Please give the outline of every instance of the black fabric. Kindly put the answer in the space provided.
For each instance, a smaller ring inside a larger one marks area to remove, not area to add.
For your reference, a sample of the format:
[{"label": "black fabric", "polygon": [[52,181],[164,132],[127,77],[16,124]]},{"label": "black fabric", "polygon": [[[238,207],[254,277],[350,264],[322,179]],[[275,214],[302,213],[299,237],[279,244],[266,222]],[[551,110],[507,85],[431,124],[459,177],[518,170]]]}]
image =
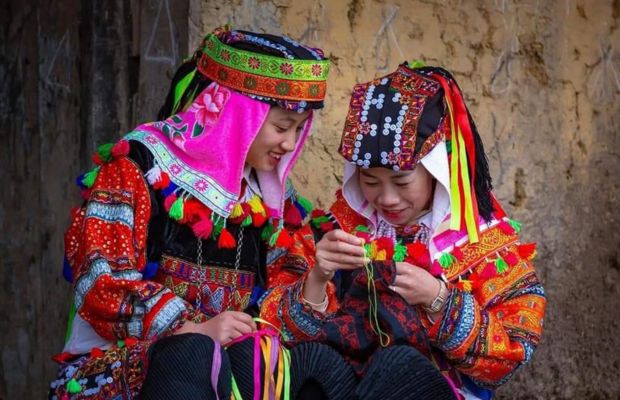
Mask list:
[{"label": "black fabric", "polygon": [[412,347],[408,346],[395,346],[377,352],[372,358],[369,363],[366,375],[360,382],[356,392],[360,400],[456,400],[454,393],[445,378],[425,356]]},{"label": "black fabric", "polygon": [[[202,400],[217,399],[211,381],[212,362],[215,342],[207,336],[199,334],[181,334],[160,339],[149,349],[149,365],[147,375],[143,384],[140,399],[149,400],[204,399]],[[229,399],[231,394],[230,362],[225,351],[220,348],[222,359],[217,387],[217,392],[220,399]]]},{"label": "black fabric", "polygon": [[[382,348],[379,337],[370,326],[368,278],[365,270],[358,270],[353,273],[353,281],[341,302],[340,308],[335,316],[324,323],[318,336],[318,340],[325,342],[337,349],[352,365],[358,378],[364,376],[367,368],[367,362],[376,352]],[[425,354],[430,354],[430,344],[428,337],[419,317],[417,308],[408,304],[407,301],[388,287],[394,282],[396,272],[394,262],[374,262],[373,267],[373,272],[376,291],[377,317],[381,329],[389,338],[388,346],[403,345],[408,345],[416,348]]]},{"label": "black fabric", "polygon": [[314,342],[308,342],[297,345],[291,349],[291,387],[296,399],[310,399],[312,395],[320,394],[322,397],[314,397],[314,399],[345,400],[354,398],[354,394],[356,382],[353,370],[345,361],[339,353],[327,345]]}]

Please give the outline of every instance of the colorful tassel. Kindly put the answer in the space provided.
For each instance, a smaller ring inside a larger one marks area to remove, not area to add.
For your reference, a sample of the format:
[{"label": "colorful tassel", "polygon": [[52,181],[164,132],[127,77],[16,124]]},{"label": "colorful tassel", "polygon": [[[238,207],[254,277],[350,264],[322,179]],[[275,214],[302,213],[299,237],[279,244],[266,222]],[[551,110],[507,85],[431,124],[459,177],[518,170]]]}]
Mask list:
[{"label": "colorful tassel", "polygon": [[114,144],[111,150],[111,154],[113,158],[116,158],[128,155],[130,150],[130,145],[128,141],[124,139],[120,139],[116,144]]},{"label": "colorful tassel", "polygon": [[173,203],[177,200],[177,196],[174,194],[172,194],[164,198],[164,207],[168,213],[171,208]]},{"label": "colorful tassel", "polygon": [[293,243],[293,240],[287,229],[282,229],[279,235],[278,235],[275,243],[276,247],[280,248],[287,249],[291,247]]},{"label": "colorful tassel", "polygon": [[333,221],[328,221],[320,224],[320,228],[322,232],[328,232],[334,229],[335,226]]},{"label": "colorful tassel", "polygon": [[82,387],[75,378],[72,378],[72,379],[68,381],[66,385],[67,391],[71,394],[75,394],[80,393],[83,389]]},{"label": "colorful tassel", "polygon": [[225,228],[222,228],[218,239],[218,248],[223,249],[232,249],[236,247],[236,241],[232,234]]},{"label": "colorful tassel", "polygon": [[305,210],[307,214],[311,214],[313,212],[314,208],[312,203],[306,198],[298,195],[296,199],[296,202]]},{"label": "colorful tassel", "polygon": [[91,349],[90,356],[92,358],[98,358],[104,356],[105,353],[99,348],[98,347],[94,347]]},{"label": "colorful tassel", "polygon": [[415,242],[406,245],[407,249],[407,259],[413,264],[428,269],[431,265],[430,253],[427,246],[419,242]]},{"label": "colorful tassel", "polygon": [[405,259],[408,255],[408,247],[404,245],[403,245],[400,241],[395,244],[394,249],[394,253],[392,259],[396,262],[401,262],[405,260]]},{"label": "colorful tassel", "polygon": [[451,253],[458,261],[462,261],[463,259],[463,254],[460,248],[455,246]]},{"label": "colorful tassel", "polygon": [[211,234],[213,230],[213,224],[210,218],[204,218],[200,219],[192,225],[192,229],[196,237],[203,239],[208,239]]},{"label": "colorful tassel", "polygon": [[508,235],[513,235],[515,232],[514,228],[507,222],[508,221],[503,220],[498,224],[498,228],[504,233]]},{"label": "colorful tassel", "polygon": [[456,257],[455,257],[451,254],[447,252],[445,252],[440,256],[438,261],[441,266],[441,267],[445,269],[450,267],[453,263],[457,261]]},{"label": "colorful tassel", "polygon": [[161,171],[159,179],[152,184],[152,187],[156,190],[161,190],[164,195],[166,195],[167,194],[163,192],[164,189],[168,188],[171,184],[170,178],[169,177],[167,173]]},{"label": "colorful tassel", "polygon": [[260,197],[257,195],[253,195],[255,196],[252,196],[248,202],[247,202],[250,207],[252,212],[255,213],[265,214],[266,216],[266,211],[264,207]]},{"label": "colorful tassel", "polygon": [[520,233],[521,229],[521,223],[515,220],[509,219],[508,218],[508,222],[512,228],[513,228],[516,233]]},{"label": "colorful tassel", "polygon": [[256,227],[260,227],[264,225],[267,220],[268,219],[266,215],[260,214],[253,214],[251,215],[253,226]]},{"label": "colorful tassel", "polygon": [[297,226],[301,225],[303,219],[299,211],[295,206],[291,205],[287,208],[286,213],[284,219],[286,223],[292,225]]},{"label": "colorful tassel", "polygon": [[125,345],[128,346],[135,346],[137,343],[138,345],[139,340],[133,337],[128,337],[126,338],[125,339]]},{"label": "colorful tassel", "polygon": [[251,215],[249,215],[244,219],[243,220],[240,225],[243,227],[246,227],[252,225],[252,222],[253,220]]},{"label": "colorful tassel", "polygon": [[536,243],[531,243],[527,244],[522,244],[517,247],[520,257],[526,260],[530,261],[535,257],[537,253],[536,248]]},{"label": "colorful tassel", "polygon": [[98,153],[102,161],[106,162],[110,161],[112,153],[112,149],[114,145],[113,143],[109,143],[101,145],[97,148],[97,153]]},{"label": "colorful tassel", "polygon": [[270,239],[273,235],[274,231],[274,228],[272,224],[270,223],[268,224],[266,224],[261,233],[261,239],[266,242],[270,240]]},{"label": "colorful tassel", "polygon": [[231,218],[238,218],[242,216],[243,214],[243,209],[240,203],[236,203],[233,208],[230,215]]},{"label": "colorful tassel", "polygon": [[96,168],[90,171],[85,174],[82,180],[82,185],[87,188],[91,188],[93,186],[96,179],[99,171],[99,167],[96,167]]},{"label": "colorful tassel", "polygon": [[489,279],[493,278],[497,276],[497,270],[495,264],[490,262],[487,262],[483,270],[480,274],[481,279]]},{"label": "colorful tassel", "polygon": [[159,166],[155,165],[154,167],[150,169],[146,172],[145,177],[149,185],[153,186],[162,179],[162,172]]},{"label": "colorful tassel", "polygon": [[184,198],[180,196],[173,202],[168,212],[171,218],[177,221],[179,221],[183,219],[184,211],[184,202],[185,202]]},{"label": "colorful tassel", "polygon": [[508,265],[504,259],[500,256],[498,255],[497,259],[495,261],[495,266],[498,274],[503,274],[508,269]]},{"label": "colorful tassel", "polygon": [[104,161],[103,161],[98,153],[94,153],[91,158],[94,164],[98,166],[100,166],[104,164]]},{"label": "colorful tassel", "polygon": [[512,253],[513,252],[508,252],[508,253],[503,256],[505,257],[503,257],[507,264],[511,267],[515,266],[518,262],[519,260],[516,254]]},{"label": "colorful tassel", "polygon": [[457,284],[457,287],[463,291],[470,293],[472,291],[472,287],[473,287],[472,283],[470,280],[460,279],[459,280]]},{"label": "colorful tassel", "polygon": [[123,340],[117,340],[117,347],[122,349],[123,348],[125,347],[125,341]]}]

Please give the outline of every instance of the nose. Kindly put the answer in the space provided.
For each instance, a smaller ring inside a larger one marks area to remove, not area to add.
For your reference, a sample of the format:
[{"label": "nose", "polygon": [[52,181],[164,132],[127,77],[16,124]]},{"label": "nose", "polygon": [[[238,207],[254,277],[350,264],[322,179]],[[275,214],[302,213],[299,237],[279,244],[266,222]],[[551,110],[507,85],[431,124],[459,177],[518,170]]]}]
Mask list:
[{"label": "nose", "polygon": [[294,150],[296,142],[296,130],[294,129],[289,129],[285,134],[283,138],[283,140],[280,145],[281,145],[282,150],[286,152],[290,152]]},{"label": "nose", "polygon": [[381,189],[383,189],[380,194],[377,201],[380,207],[383,208],[389,209],[399,204],[400,198],[397,192],[390,187],[390,185],[386,185]]}]

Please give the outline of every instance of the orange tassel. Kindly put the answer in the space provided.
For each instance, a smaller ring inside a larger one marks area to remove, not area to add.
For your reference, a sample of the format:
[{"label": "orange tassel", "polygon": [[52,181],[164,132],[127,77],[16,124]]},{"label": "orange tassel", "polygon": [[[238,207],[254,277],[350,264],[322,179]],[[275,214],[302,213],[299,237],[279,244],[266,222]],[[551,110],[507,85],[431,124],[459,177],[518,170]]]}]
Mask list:
[{"label": "orange tassel", "polygon": [[536,243],[531,243],[527,244],[522,244],[518,246],[518,252],[521,258],[525,259],[526,260],[532,260],[536,255]]},{"label": "orange tassel", "polygon": [[222,230],[219,236],[218,241],[218,248],[222,249],[227,248],[227,249],[231,249],[236,247],[236,241],[234,237],[232,235],[226,228],[222,228]]}]

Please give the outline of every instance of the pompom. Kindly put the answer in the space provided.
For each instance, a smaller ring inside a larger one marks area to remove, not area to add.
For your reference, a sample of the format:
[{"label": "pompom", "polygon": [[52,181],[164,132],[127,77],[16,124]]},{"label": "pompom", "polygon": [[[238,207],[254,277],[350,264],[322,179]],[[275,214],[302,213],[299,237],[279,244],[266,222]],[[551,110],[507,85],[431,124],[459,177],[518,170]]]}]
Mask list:
[{"label": "pompom", "polygon": [[514,229],[507,221],[503,220],[498,224],[498,228],[504,233],[508,235],[513,235],[515,234],[515,230]]},{"label": "pompom", "polygon": [[407,249],[407,261],[413,264],[421,267],[427,269],[431,266],[431,260],[429,251],[427,246],[422,243],[418,242],[414,242],[406,245]]},{"label": "pompom", "polygon": [[94,164],[100,166],[104,164],[104,162],[99,154],[100,153],[94,153],[91,158]]},{"label": "pompom", "polygon": [[286,223],[292,225],[297,226],[301,225],[303,219],[299,211],[295,206],[291,205],[287,208],[284,219]]},{"label": "pompom", "polygon": [[100,158],[103,162],[108,162],[111,158],[111,152],[114,145],[113,143],[109,143],[101,145],[97,148],[97,153],[99,154]]},{"label": "pompom", "polygon": [[526,260],[531,260],[535,257],[537,253],[536,248],[536,243],[531,243],[527,244],[522,244],[517,247],[520,257]]},{"label": "pompom", "polygon": [[488,262],[480,274],[481,279],[489,279],[493,278],[497,276],[497,271],[496,267],[494,263]]},{"label": "pompom", "polygon": [[439,259],[439,263],[443,269],[444,268],[449,268],[453,263],[457,261],[456,257],[451,254],[452,253],[445,252],[443,253],[442,253]]},{"label": "pompom", "polygon": [[157,189],[160,189],[157,187],[155,187],[155,184],[161,180],[162,171],[161,170],[156,164],[154,167],[150,169],[146,172],[145,177],[148,183],[152,186]]},{"label": "pompom", "polygon": [[218,242],[218,248],[223,249],[231,249],[236,247],[236,241],[232,234],[225,228],[222,228],[222,229],[219,235]]},{"label": "pompom", "polygon": [[167,211],[169,212],[173,203],[177,200],[177,196],[175,194],[171,194],[164,199],[164,206],[166,210]]},{"label": "pompom", "polygon": [[192,229],[196,237],[203,239],[208,239],[210,234],[212,233],[213,228],[213,224],[210,218],[203,218],[192,224]]},{"label": "pompom", "polygon": [[394,240],[388,237],[381,237],[377,239],[376,240],[377,252],[384,251],[385,253],[385,259],[390,260],[393,258],[394,250]]},{"label": "pompom", "polygon": [[434,261],[431,265],[429,271],[430,274],[436,277],[437,277],[441,276],[443,272],[443,268],[441,266],[438,261]]},{"label": "pompom", "polygon": [[73,378],[67,382],[66,387],[69,394],[76,394],[81,392],[82,391],[82,387],[75,378]]},{"label": "pompom", "polygon": [[167,173],[163,172],[161,172],[160,177],[160,179],[156,181],[152,184],[152,187],[157,190],[162,190],[166,188],[171,184],[170,179]]},{"label": "pompom", "polygon": [[519,261],[517,255],[511,252],[509,252],[503,256],[504,259],[509,266],[515,266],[518,262]]},{"label": "pompom", "polygon": [[116,144],[114,144],[111,150],[111,155],[115,158],[125,156],[129,154],[130,149],[130,145],[128,141],[124,139],[120,139]]},{"label": "pompom", "polygon": [[268,218],[266,217],[268,216],[259,213],[259,214],[254,213],[251,217],[252,217],[252,222],[254,227],[260,227],[264,225]]},{"label": "pompom", "polygon": [[93,347],[90,352],[90,357],[93,358],[98,358],[104,356],[105,353],[101,349],[97,347]]}]

